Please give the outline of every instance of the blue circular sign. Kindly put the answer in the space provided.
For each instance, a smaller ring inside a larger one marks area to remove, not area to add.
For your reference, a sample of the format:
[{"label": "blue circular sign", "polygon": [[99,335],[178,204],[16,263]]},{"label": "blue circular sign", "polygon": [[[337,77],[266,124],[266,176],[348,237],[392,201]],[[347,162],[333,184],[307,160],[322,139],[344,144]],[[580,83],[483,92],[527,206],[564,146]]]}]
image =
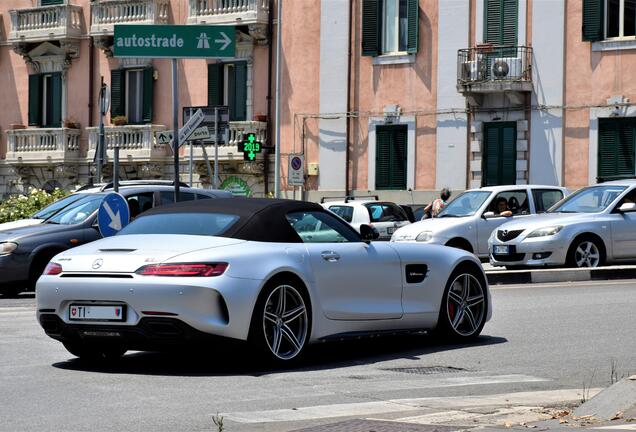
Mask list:
[{"label": "blue circular sign", "polygon": [[113,236],[129,223],[130,217],[130,213],[127,201],[121,194],[112,192],[106,195],[99,207],[97,219],[99,230],[103,237]]},{"label": "blue circular sign", "polygon": [[302,165],[302,161],[300,157],[299,157],[296,156],[291,159],[291,165],[293,169],[297,171],[301,169]]}]

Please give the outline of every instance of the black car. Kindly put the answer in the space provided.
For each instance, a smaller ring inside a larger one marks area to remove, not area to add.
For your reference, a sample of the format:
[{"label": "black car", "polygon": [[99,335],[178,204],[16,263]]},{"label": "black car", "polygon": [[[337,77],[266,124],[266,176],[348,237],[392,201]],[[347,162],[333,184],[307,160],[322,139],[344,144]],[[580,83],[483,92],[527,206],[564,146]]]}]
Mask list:
[{"label": "black car", "polygon": [[[43,223],[0,231],[0,295],[15,295],[22,291],[33,289],[37,280],[52,257],[67,249],[102,238],[97,225],[97,211],[104,197],[113,190],[111,183],[88,188],[82,188],[73,194],[58,201],[37,214],[44,215]],[[122,182],[118,192],[126,198],[130,211],[131,219],[147,210],[165,204],[174,202],[174,187],[171,182]],[[180,201],[231,197],[231,192],[190,188],[183,184],[180,191]]]}]

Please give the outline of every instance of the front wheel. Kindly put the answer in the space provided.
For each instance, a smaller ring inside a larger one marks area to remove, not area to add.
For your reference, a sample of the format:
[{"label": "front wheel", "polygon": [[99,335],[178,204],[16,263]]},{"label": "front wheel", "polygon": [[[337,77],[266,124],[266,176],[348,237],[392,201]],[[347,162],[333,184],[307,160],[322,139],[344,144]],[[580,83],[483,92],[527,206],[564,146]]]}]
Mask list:
[{"label": "front wheel", "polygon": [[487,315],[488,300],[485,285],[477,271],[469,267],[463,266],[454,271],[449,278],[443,297],[438,323],[437,333],[454,340],[469,340],[477,337],[481,332],[486,321]]},{"label": "front wheel", "polygon": [[66,349],[81,360],[88,363],[97,363],[102,364],[113,363],[119,360],[124,355],[127,350],[121,346],[113,345],[105,345],[91,344],[79,342],[64,342],[63,344]]},{"label": "front wheel", "polygon": [[583,268],[594,268],[602,265],[604,257],[603,255],[603,251],[597,240],[588,237],[575,240],[568,251],[567,261],[568,267]]},{"label": "front wheel", "polygon": [[311,319],[308,298],[304,288],[298,282],[287,280],[279,280],[269,283],[259,297],[253,317],[250,338],[251,344],[267,358],[275,363],[286,364],[299,359],[308,343]]}]

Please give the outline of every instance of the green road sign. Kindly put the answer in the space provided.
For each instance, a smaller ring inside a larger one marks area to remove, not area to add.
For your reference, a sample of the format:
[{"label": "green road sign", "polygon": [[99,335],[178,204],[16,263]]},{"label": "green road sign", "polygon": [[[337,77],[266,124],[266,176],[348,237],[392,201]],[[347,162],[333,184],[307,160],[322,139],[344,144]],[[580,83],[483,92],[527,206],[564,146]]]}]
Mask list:
[{"label": "green road sign", "polygon": [[171,58],[227,58],[235,56],[235,29],[231,26],[203,25],[115,25],[114,32],[114,57]]},{"label": "green road sign", "polygon": [[244,134],[244,138],[240,149],[244,154],[244,160],[250,161],[254,161],[256,157],[256,154],[262,152],[262,146],[261,142],[256,141],[256,137],[254,133]]}]

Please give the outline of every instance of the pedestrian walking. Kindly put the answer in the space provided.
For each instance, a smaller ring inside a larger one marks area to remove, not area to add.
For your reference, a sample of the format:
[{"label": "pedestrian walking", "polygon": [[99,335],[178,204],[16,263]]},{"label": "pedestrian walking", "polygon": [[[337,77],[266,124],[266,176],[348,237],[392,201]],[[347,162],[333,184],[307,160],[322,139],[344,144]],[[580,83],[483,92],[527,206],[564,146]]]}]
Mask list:
[{"label": "pedestrian walking", "polygon": [[425,207],[424,211],[424,215],[422,219],[437,217],[440,212],[444,209],[447,204],[447,202],[451,195],[451,191],[447,188],[443,188],[440,192],[440,198],[436,199]]}]

